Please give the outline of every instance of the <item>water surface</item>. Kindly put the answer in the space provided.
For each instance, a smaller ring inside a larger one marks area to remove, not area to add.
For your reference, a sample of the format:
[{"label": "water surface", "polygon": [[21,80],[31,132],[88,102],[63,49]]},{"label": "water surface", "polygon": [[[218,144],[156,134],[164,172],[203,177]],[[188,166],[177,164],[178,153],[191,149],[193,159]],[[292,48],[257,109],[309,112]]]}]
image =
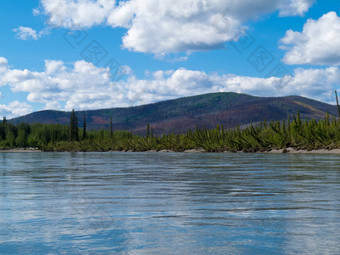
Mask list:
[{"label": "water surface", "polygon": [[0,153],[0,254],[340,254],[340,156],[334,155],[206,154],[164,153]]}]

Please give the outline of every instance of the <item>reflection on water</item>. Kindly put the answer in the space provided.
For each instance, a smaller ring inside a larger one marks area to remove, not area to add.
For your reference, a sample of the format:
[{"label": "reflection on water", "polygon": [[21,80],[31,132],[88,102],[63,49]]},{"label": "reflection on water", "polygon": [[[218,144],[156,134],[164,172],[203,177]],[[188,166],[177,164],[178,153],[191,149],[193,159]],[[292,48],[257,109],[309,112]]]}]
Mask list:
[{"label": "reflection on water", "polygon": [[0,153],[0,254],[340,254],[340,157],[336,155],[308,155],[220,154],[138,153]]}]

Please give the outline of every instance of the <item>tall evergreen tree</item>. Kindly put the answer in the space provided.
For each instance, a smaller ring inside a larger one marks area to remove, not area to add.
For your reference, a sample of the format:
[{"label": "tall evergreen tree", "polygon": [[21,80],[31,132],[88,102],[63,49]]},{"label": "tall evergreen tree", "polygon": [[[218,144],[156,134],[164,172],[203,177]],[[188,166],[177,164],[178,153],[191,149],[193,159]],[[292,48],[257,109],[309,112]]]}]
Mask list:
[{"label": "tall evergreen tree", "polygon": [[16,145],[20,147],[27,147],[28,145],[28,137],[31,131],[31,129],[29,125],[25,123],[21,123],[17,125],[18,133],[18,135],[16,139]]},{"label": "tall evergreen tree", "polygon": [[112,139],[113,135],[113,129],[112,116],[110,118],[110,136]]},{"label": "tall evergreen tree", "polygon": [[74,109],[73,109],[71,113],[70,120],[70,140],[73,141],[77,141],[79,140],[78,131],[78,122]]},{"label": "tall evergreen tree", "polygon": [[340,108],[339,103],[337,90],[335,90],[336,99],[338,114],[339,119],[340,117]]},{"label": "tall evergreen tree", "polygon": [[3,120],[1,124],[0,122],[0,139],[5,140],[6,138],[6,126],[7,122],[6,117],[3,117]]},{"label": "tall evergreen tree", "polygon": [[150,125],[148,122],[146,132],[146,137],[149,138],[150,136]]},{"label": "tall evergreen tree", "polygon": [[83,121],[83,139],[86,139],[87,135],[86,119],[86,118],[85,114],[84,112]]}]

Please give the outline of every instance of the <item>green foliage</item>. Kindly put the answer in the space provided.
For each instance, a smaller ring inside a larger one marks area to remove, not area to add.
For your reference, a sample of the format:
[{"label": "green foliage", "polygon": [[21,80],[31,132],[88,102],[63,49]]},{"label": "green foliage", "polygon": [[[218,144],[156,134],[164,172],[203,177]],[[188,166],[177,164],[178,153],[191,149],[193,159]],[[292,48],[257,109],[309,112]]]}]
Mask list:
[{"label": "green foliage", "polygon": [[110,121],[110,136],[112,139],[113,133],[113,123],[112,116],[111,114]]},{"label": "green foliage", "polygon": [[87,135],[87,131],[86,120],[85,114],[84,113],[83,120],[83,131],[82,136],[83,140],[86,139]]},{"label": "green foliage", "polygon": [[[148,124],[146,128],[146,132],[145,136],[135,135],[130,132],[110,129],[108,130],[86,130],[86,121],[84,116],[84,125],[82,130],[77,127],[77,120],[73,111],[70,118],[70,125],[38,124],[31,125],[23,123],[14,125],[6,121],[0,122],[0,147],[4,148],[15,147],[35,147],[47,151],[130,151],[165,150],[182,151],[190,149],[203,149],[209,152],[235,151],[254,152],[291,147],[310,150],[324,148],[330,149],[335,148],[340,148],[340,123],[335,117],[331,118],[328,114],[323,120],[301,120],[300,113],[293,117],[293,122],[289,118],[285,121],[268,122],[264,121],[257,125],[251,125],[242,129],[238,127],[226,130],[223,126],[217,125],[216,129],[209,129],[205,128],[201,129],[190,130],[184,134],[170,134],[158,136],[154,134],[152,127]],[[78,139],[82,133],[82,140]]]},{"label": "green foliage", "polygon": [[146,130],[146,137],[149,138],[150,136],[150,126],[148,122]]},{"label": "green foliage", "polygon": [[79,141],[78,128],[78,122],[75,111],[74,110],[73,108],[71,115],[70,116],[70,141]]}]

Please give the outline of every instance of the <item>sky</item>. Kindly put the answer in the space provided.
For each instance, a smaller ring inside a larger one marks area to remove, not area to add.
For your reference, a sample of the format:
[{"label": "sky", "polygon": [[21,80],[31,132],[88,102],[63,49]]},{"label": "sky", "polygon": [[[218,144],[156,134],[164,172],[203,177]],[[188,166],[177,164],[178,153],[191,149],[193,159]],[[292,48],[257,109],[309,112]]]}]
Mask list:
[{"label": "sky", "polygon": [[340,87],[340,1],[334,0],[120,0],[0,0],[0,115],[10,118],[27,114],[34,111],[49,109],[70,111],[133,106],[182,97],[217,92],[234,92],[262,96],[276,96],[299,95],[329,103],[335,104],[334,90]]}]

